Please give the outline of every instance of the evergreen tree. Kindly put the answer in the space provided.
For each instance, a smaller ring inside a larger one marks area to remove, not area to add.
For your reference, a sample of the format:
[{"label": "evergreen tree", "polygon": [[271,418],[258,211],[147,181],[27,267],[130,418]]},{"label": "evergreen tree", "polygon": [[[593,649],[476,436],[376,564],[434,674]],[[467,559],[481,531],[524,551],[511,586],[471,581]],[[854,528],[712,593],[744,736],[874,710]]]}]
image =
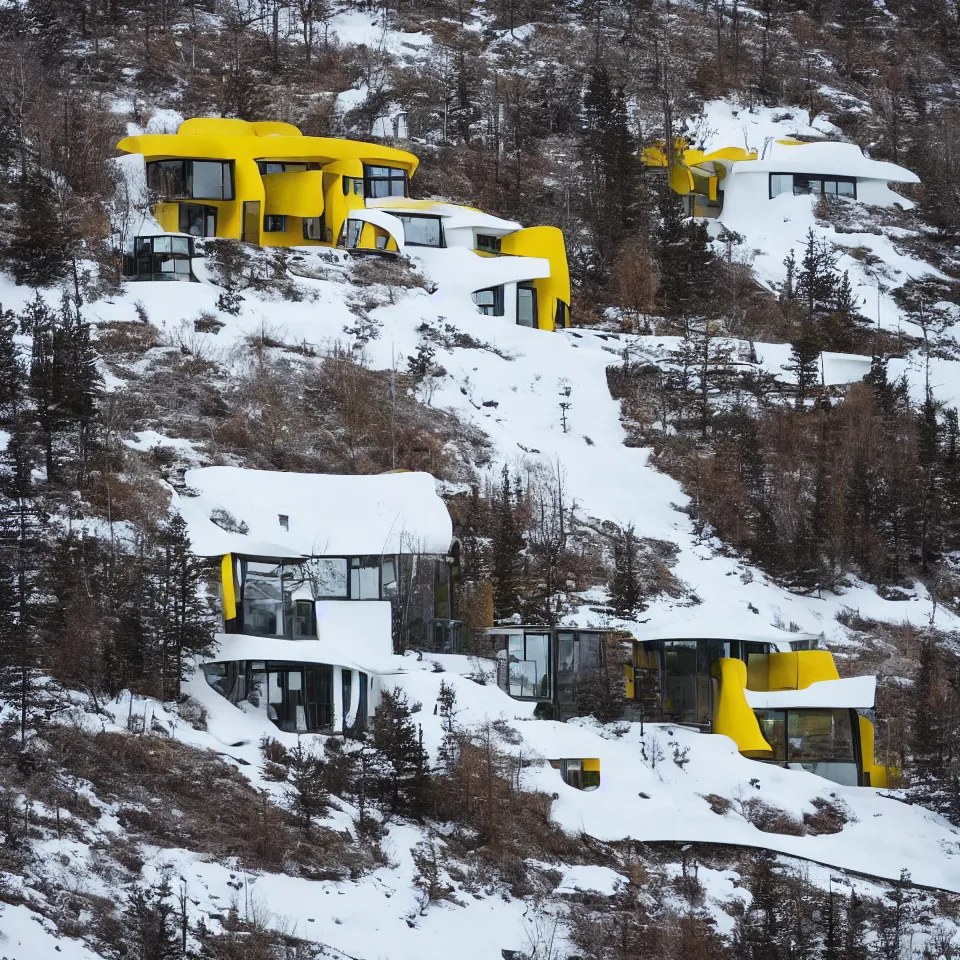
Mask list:
[{"label": "evergreen tree", "polygon": [[643,608],[638,566],[639,550],[634,526],[632,524],[617,533],[613,541],[614,563],[614,574],[610,590],[610,602],[616,616],[625,619],[632,619]]},{"label": "evergreen tree", "polygon": [[807,322],[802,325],[798,336],[792,341],[790,361],[782,368],[793,374],[797,382],[796,403],[798,409],[802,409],[811,388],[820,381],[820,346],[811,323]]},{"label": "evergreen tree", "polygon": [[169,883],[165,880],[150,888],[137,883],[129,894],[124,913],[135,960],[176,960],[183,957],[182,942],[178,929],[177,912],[172,901],[172,893]]},{"label": "evergreen tree", "polygon": [[372,743],[377,759],[377,791],[392,812],[416,816],[424,811],[429,782],[429,768],[428,757],[423,745],[422,728],[411,718],[420,705],[411,706],[402,690],[397,688],[393,691],[384,691],[374,717]]},{"label": "evergreen tree", "polygon": [[640,192],[641,173],[636,141],[630,127],[624,86],[615,84],[604,66],[595,65],[589,74],[584,98],[579,151],[584,177],[586,216],[597,257],[596,266],[600,278],[606,275],[623,240],[636,227]]},{"label": "evergreen tree", "polygon": [[665,188],[661,191],[658,204],[659,224],[654,233],[654,251],[659,267],[659,284],[658,301],[665,316],[670,318],[689,317],[700,315],[711,302],[717,274],[715,254],[711,245],[706,225],[699,219],[684,216],[681,198],[674,191]]},{"label": "evergreen tree", "polygon": [[797,276],[796,289],[797,297],[804,305],[807,320],[811,322],[816,319],[821,311],[827,308],[834,302],[838,282],[835,271],[836,257],[826,241],[819,240],[811,227],[807,234],[807,239]]},{"label": "evergreen tree", "polygon": [[518,519],[514,493],[512,488],[508,469],[505,464],[502,471],[501,483],[494,507],[493,528],[491,548],[492,558],[492,577],[494,585],[494,613],[498,620],[509,618],[518,612],[520,607],[524,540]]},{"label": "evergreen tree", "polygon": [[28,173],[21,181],[17,197],[16,216],[12,237],[5,254],[12,274],[17,284],[35,287],[46,287],[54,285],[66,275],[71,255],[69,237],[62,224],[52,188],[47,178],[39,173]]},{"label": "evergreen tree", "polygon": [[330,802],[326,787],[327,778],[325,759],[304,746],[303,739],[299,738],[296,747],[290,752],[289,775],[294,810],[301,828],[305,834],[309,834],[313,821],[327,810]]}]

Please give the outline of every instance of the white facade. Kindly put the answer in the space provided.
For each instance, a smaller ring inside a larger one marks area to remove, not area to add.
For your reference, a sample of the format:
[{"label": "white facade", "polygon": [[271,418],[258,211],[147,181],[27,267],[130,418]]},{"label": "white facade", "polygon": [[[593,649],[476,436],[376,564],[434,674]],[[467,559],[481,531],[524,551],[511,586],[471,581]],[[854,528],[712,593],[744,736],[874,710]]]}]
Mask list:
[{"label": "white facade", "polygon": [[[793,144],[773,142],[762,159],[737,161],[717,160],[712,162],[726,171],[718,186],[723,195],[723,206],[718,219],[742,221],[769,218],[770,204],[775,204],[785,193],[817,196],[822,193],[844,196],[869,205],[890,206],[897,202],[907,208],[913,204],[889,188],[889,183],[919,183],[919,178],[909,170],[892,163],[867,159],[856,144],[830,142]],[[791,190],[789,181],[781,182],[779,178],[793,175],[797,188]]]}]

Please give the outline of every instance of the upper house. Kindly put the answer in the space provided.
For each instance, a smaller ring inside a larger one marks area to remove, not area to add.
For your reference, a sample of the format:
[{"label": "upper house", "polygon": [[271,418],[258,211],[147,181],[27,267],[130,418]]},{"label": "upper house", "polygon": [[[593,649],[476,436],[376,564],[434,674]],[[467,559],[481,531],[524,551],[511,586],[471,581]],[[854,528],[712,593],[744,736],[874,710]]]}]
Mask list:
[{"label": "upper house", "polygon": [[177,507],[187,524],[194,554],[219,560],[222,625],[213,655],[202,667],[209,685],[243,710],[261,712],[285,732],[335,732],[366,725],[377,704],[380,678],[403,671],[403,659],[395,655],[410,647],[442,651],[456,649],[461,623],[453,618],[452,577],[458,555],[449,514],[431,475],[411,472],[366,476],[299,474],[218,467],[186,471],[189,494],[178,497]]},{"label": "upper house", "polygon": [[767,204],[784,195],[837,197],[879,206],[888,206],[906,201],[888,187],[890,183],[919,183],[919,178],[907,169],[892,163],[868,158],[856,144],[836,142],[804,142],[788,139],[767,142],[762,155],[735,147],[706,152],[690,148],[685,140],[677,138],[671,158],[663,142],[643,150],[642,159],[646,167],[665,169],[672,189],[683,197],[686,215],[730,221],[749,221],[766,217]]},{"label": "upper house", "polygon": [[[436,275],[464,274],[473,280],[469,291],[479,312],[522,325],[550,330],[569,325],[570,284],[563,234],[555,227],[527,227],[463,206],[410,199],[410,183],[420,161],[412,153],[383,145],[337,138],[306,137],[292,124],[215,118],[184,120],[176,134],[149,134],[127,137],[118,144],[120,150],[145,157],[147,188],[153,214],[165,234],[178,235],[177,248],[186,252],[185,237],[222,237],[269,247],[339,247],[355,252],[397,254],[408,250],[432,261],[434,250],[446,258]],[[166,278],[189,279],[189,266],[182,266],[178,276],[165,240],[152,236],[139,238],[128,273],[142,279]],[[472,262],[468,271],[452,248],[467,251],[487,262]]]}]

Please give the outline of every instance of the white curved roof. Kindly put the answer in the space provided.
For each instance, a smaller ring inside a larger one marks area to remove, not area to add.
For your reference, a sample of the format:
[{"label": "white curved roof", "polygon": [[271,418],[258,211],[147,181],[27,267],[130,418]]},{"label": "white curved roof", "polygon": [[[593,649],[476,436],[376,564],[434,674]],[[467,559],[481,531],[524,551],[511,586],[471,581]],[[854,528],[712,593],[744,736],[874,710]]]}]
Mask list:
[{"label": "white curved roof", "polygon": [[844,708],[871,709],[875,703],[876,678],[871,675],[833,680],[818,681],[801,690],[755,691],[748,689],[744,691],[748,705],[754,709],[829,708],[840,709]]},{"label": "white curved roof", "polygon": [[438,216],[444,218],[444,225],[447,229],[466,228],[477,228],[489,231],[491,234],[502,235],[520,230],[522,226],[519,222],[503,219],[472,208],[440,201],[434,201],[397,197],[387,197],[366,200],[367,209],[379,209],[397,215],[406,214]]},{"label": "white curved roof", "polygon": [[730,175],[770,172],[809,174],[831,174],[886,182],[919,183],[919,177],[911,171],[894,163],[868,159],[857,144],[836,142],[818,142],[798,144],[788,144],[773,142],[763,159],[731,162],[726,163]]},{"label": "white curved roof", "polygon": [[[452,523],[445,504],[436,491],[436,480],[428,473],[412,472],[361,476],[287,473],[220,466],[188,470],[184,481],[197,496],[175,496],[174,504],[186,521],[194,554],[212,557],[229,553],[271,557],[380,555],[401,553],[446,554],[452,543]],[[224,510],[238,522],[246,525],[247,533],[228,532],[210,520],[212,511]],[[280,525],[280,514],[288,518],[289,530]]]}]

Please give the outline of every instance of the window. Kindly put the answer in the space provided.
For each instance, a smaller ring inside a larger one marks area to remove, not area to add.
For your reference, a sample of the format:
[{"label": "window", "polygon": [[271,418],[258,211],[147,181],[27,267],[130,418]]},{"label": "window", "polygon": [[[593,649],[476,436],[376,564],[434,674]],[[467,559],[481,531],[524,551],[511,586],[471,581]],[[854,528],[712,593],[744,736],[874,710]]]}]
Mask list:
[{"label": "window", "polygon": [[692,640],[664,641],[663,648],[663,705],[665,713],[675,718],[680,722],[695,723],[697,716],[697,640]]},{"label": "window", "polygon": [[366,198],[379,198],[395,196],[400,197],[407,197],[407,175],[404,169],[379,166],[364,165],[364,174],[365,194]]},{"label": "window", "polygon": [[856,200],[856,179],[851,177],[843,177],[832,175],[770,173],[770,197],[772,198],[784,193],[798,195],[817,195],[838,196]]},{"label": "window", "polygon": [[787,761],[816,763],[821,761],[844,762],[853,762],[855,758],[850,711],[846,709],[822,710],[796,710],[787,712]]},{"label": "window", "polygon": [[297,173],[320,169],[320,164],[311,162],[296,162],[264,161],[257,161],[258,168],[261,175],[269,175],[283,173]]},{"label": "window", "polygon": [[559,770],[564,781],[570,786],[580,790],[589,791],[597,789],[600,784],[599,759],[566,759],[557,761],[550,761],[552,767]]},{"label": "window", "polygon": [[200,237],[216,237],[217,207],[182,202],[179,206],[179,228],[182,233]]},{"label": "window", "polygon": [[785,715],[783,711],[767,710],[755,710],[761,733],[772,749],[773,755],[772,759],[779,762],[783,762],[785,755]]},{"label": "window", "polygon": [[326,241],[326,231],[324,217],[319,215],[319,217],[303,218],[302,223],[302,233],[305,240]]},{"label": "window", "polygon": [[364,223],[364,221],[353,219],[348,219],[344,224],[341,234],[341,240],[340,245],[348,249],[356,249],[359,245]]},{"label": "window", "polygon": [[476,238],[476,249],[480,251],[499,254],[501,251],[501,238],[496,236],[477,233]]},{"label": "window", "polygon": [[333,723],[332,669],[329,665],[280,662],[246,662],[244,689],[240,697],[271,720],[280,729],[289,732],[303,733],[329,729]]},{"label": "window", "polygon": [[388,600],[394,600],[398,595],[397,561],[395,557],[384,557],[382,562],[381,573],[381,599]]},{"label": "window", "polygon": [[513,634],[508,637],[507,657],[508,661],[508,691],[511,696],[547,700],[551,699],[550,666],[550,635],[546,633],[538,634]]},{"label": "window", "polygon": [[406,245],[438,247],[445,247],[441,218],[429,216],[402,214],[397,213],[397,218],[403,222]]},{"label": "window", "polygon": [[534,287],[522,285],[517,287],[517,324],[528,327],[537,327],[537,294]]},{"label": "window", "polygon": [[138,280],[157,281],[188,281],[192,280],[190,260],[193,254],[193,241],[188,237],[168,236],[136,237],[133,257],[125,257],[125,274]]},{"label": "window", "polygon": [[241,631],[247,635],[299,638],[316,637],[313,599],[294,599],[294,593],[305,584],[304,572],[300,565],[263,561],[243,560],[242,565],[242,580]]},{"label": "window", "polygon": [[264,216],[264,232],[277,232],[281,233],[286,232],[287,226],[287,219],[285,215],[268,215]]},{"label": "window", "polygon": [[450,619],[452,615],[450,580],[450,568],[445,560],[435,560],[434,618],[443,619]]},{"label": "window", "polygon": [[147,182],[149,190],[162,199],[195,199],[234,200],[233,181],[233,166],[231,162],[198,160],[164,160],[147,163]]},{"label": "window", "polygon": [[504,289],[502,285],[500,286],[477,291],[472,294],[472,298],[478,309],[481,314],[491,316],[504,316]]},{"label": "window", "polygon": [[[352,193],[357,196],[363,196],[364,179],[360,178],[356,178],[344,176],[342,179],[342,191],[344,196],[348,196]],[[383,194],[387,196],[392,194]],[[401,193],[400,196],[405,195]]]},{"label": "window", "polygon": [[375,600],[380,598],[380,558],[375,556],[350,558],[350,599],[355,600]]},{"label": "window", "polygon": [[343,558],[317,558],[309,562],[309,567],[315,593],[318,598],[347,599],[348,593],[347,560]]},{"label": "window", "polygon": [[569,326],[569,306],[563,301],[558,298],[556,302],[555,323],[555,327],[559,329],[565,328]]}]

